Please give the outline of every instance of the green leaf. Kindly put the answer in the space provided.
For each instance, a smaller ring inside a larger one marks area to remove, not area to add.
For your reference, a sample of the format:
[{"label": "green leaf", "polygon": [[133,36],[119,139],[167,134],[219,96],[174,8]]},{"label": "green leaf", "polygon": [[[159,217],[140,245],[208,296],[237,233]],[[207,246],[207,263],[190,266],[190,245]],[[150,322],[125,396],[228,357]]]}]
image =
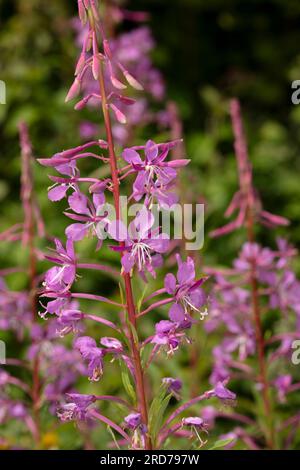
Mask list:
[{"label": "green leaf", "polygon": [[118,443],[114,433],[111,427],[109,426],[107,426],[107,429],[110,434],[111,435],[113,440],[115,444],[117,449],[120,450],[120,447]]},{"label": "green leaf", "polygon": [[141,363],[143,370],[144,370],[146,366],[150,356],[151,352],[151,349],[152,348],[146,347],[150,345],[145,345],[140,348],[140,351]]},{"label": "green leaf", "polygon": [[121,373],[122,382],[126,392],[134,404],[136,403],[136,395],[135,390],[132,384],[127,367],[124,365],[123,361],[120,360],[119,363],[120,363]]},{"label": "green leaf", "polygon": [[123,306],[124,304],[125,297],[124,293],[123,288],[121,283],[119,283],[119,287],[121,302]]},{"label": "green leaf", "polygon": [[130,330],[132,334],[133,338],[134,341],[137,346],[139,345],[139,341],[137,332],[134,326],[134,324],[133,326],[129,320],[127,323],[128,327]]},{"label": "green leaf", "polygon": [[229,439],[218,440],[215,442],[213,446],[208,449],[209,450],[214,450],[222,448],[226,446],[232,442],[233,440],[233,438],[227,438]]},{"label": "green leaf", "polygon": [[152,439],[155,444],[157,436],[162,424],[165,412],[168,406],[170,400],[173,394],[168,394],[166,397],[166,387],[162,386],[158,395],[153,399],[149,412],[149,432]]},{"label": "green leaf", "polygon": [[148,286],[146,285],[143,290],[141,297],[138,299],[137,304],[137,310],[139,314],[141,310],[141,306],[144,299],[146,293],[148,289]]}]

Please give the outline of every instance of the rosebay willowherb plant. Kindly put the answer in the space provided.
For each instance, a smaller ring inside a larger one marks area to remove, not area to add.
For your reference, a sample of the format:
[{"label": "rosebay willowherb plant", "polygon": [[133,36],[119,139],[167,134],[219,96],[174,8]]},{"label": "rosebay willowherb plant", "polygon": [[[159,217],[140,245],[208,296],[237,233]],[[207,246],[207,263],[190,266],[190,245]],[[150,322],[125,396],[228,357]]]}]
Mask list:
[{"label": "rosebay willowherb plant", "polygon": [[[68,197],[69,210],[65,214],[74,222],[66,228],[66,246],[56,239],[56,251],[49,257],[56,265],[46,273],[42,296],[50,299],[43,314],[55,314],[64,334],[75,332],[74,347],[81,355],[85,363],[92,390],[90,394],[71,393],[66,396],[66,401],[59,406],[58,415],[63,421],[70,420],[90,422],[99,421],[108,427],[112,434],[117,433],[119,438],[114,437],[114,444],[118,447],[124,446],[133,449],[149,449],[165,447],[176,436],[182,439],[192,439],[192,445],[204,445],[203,435],[207,433],[206,424],[199,415],[190,417],[186,415],[187,410],[201,402],[214,397],[229,404],[234,402],[236,395],[226,388],[226,382],[220,382],[212,389],[175,408],[169,414],[168,405],[173,396],[179,398],[183,383],[177,378],[167,377],[163,379],[159,390],[153,390],[148,370],[162,351],[168,359],[185,343],[190,343],[188,332],[194,323],[204,318],[207,299],[202,286],[206,278],[197,279],[193,260],[188,257],[186,261],[177,255],[178,270],[176,278],[172,273],[167,274],[163,288],[147,293],[137,300],[134,296],[135,281],[139,278],[146,282],[149,275],[155,277],[157,269],[163,266],[163,255],[168,251],[169,239],[154,223],[151,206],[156,201],[165,207],[171,206],[176,197],[170,190],[176,182],[177,170],[188,163],[186,159],[168,160],[168,153],[178,142],[156,144],[152,141],[122,151],[119,158],[113,139],[111,114],[119,121],[126,121],[115,101],[131,104],[123,94],[127,83],[140,91],[142,86],[119,61],[108,43],[96,0],[78,0],[79,16],[86,29],[82,51],[76,67],[75,78],[66,99],[74,99],[80,92],[85,74],[91,70],[98,88],[95,97],[102,109],[106,132],[105,140],[96,140],[56,154],[51,158],[39,160],[41,164],[55,168],[62,176],[51,177],[55,184],[48,192],[50,200],[55,201]],[[84,270],[94,269],[111,276],[119,282],[121,298],[119,302],[109,298],[101,291],[96,294],[73,292],[77,268]],[[97,250],[104,250],[104,233],[110,237],[111,249],[121,255],[120,270],[106,264],[90,263],[78,263],[73,244],[91,235],[97,242]],[[107,357],[118,362],[127,397],[98,394],[98,382],[104,374],[104,362]],[[127,228],[120,206],[120,186],[125,181],[130,181],[133,174],[135,178],[129,201],[140,201],[139,209]],[[101,165],[110,167],[110,176],[104,180],[96,177],[81,177],[77,163],[84,158],[93,158]],[[170,305],[169,317],[152,324],[152,335],[142,338],[140,322],[163,305]],[[78,326],[85,318],[112,330],[113,336],[93,337],[80,334]],[[85,313],[71,305],[74,299],[99,302],[96,314]],[[120,412],[114,420],[98,410],[102,401],[111,401]],[[115,308],[118,315],[110,318],[101,315],[108,307]],[[107,216],[110,209],[106,202],[112,195],[115,217]],[[76,107],[78,109],[90,99],[85,95]],[[84,185],[88,186],[89,197],[84,192]]]},{"label": "rosebay willowherb plant", "polygon": [[[282,239],[277,240],[277,249],[264,248],[255,241],[255,223],[260,222],[269,227],[289,224],[286,219],[269,213],[263,209],[257,193],[253,186],[251,166],[249,160],[239,104],[238,100],[232,100],[230,109],[235,139],[235,151],[238,164],[240,188],[234,197],[226,213],[228,217],[238,209],[238,215],[236,220],[213,232],[213,236],[223,235],[244,226],[247,232],[247,241],[230,269],[211,270],[215,275],[216,282],[213,290],[210,317],[205,326],[208,332],[222,329],[224,336],[222,342],[213,349],[214,366],[210,381],[214,384],[229,377],[241,380],[245,387],[251,383],[250,391],[255,399],[255,405],[241,406],[239,414],[233,416],[248,428],[238,427],[229,435],[236,440],[240,438],[251,448],[256,449],[264,447],[275,448],[288,448],[292,446],[295,424],[299,423],[299,415],[290,417],[284,407],[286,395],[299,390],[300,384],[297,380],[297,371],[292,362],[293,346],[295,339],[300,338],[299,319],[300,285],[292,269],[291,263],[297,252]],[[210,409],[211,418],[219,414]]]},{"label": "rosebay willowherb plant", "polygon": [[[28,270],[21,267],[1,269],[0,274],[0,330],[7,333],[17,346],[14,351],[7,350],[7,356],[0,371],[0,424],[4,430],[4,424],[8,424],[6,433],[1,436],[1,446],[5,448],[36,448],[56,446],[56,424],[51,433],[45,424],[45,409],[55,412],[55,404],[66,392],[70,392],[79,374],[83,372],[82,366],[78,365],[79,353],[68,349],[57,341],[57,331],[59,327],[56,320],[42,325],[38,322],[37,293],[40,277],[38,273],[38,262],[43,256],[38,248],[37,241],[45,238],[44,225],[35,196],[32,167],[33,159],[31,145],[26,124],[21,122],[20,130],[21,158],[22,162],[21,199],[23,205],[24,221],[1,234],[0,239],[3,243],[16,243],[21,242],[26,252]],[[15,291],[9,288],[10,276],[18,272],[23,273],[26,288],[22,291]],[[48,427],[52,416],[47,413]],[[20,348],[25,353],[19,356]],[[16,428],[18,431],[18,441],[16,437]],[[15,428],[13,423],[20,423]]]}]

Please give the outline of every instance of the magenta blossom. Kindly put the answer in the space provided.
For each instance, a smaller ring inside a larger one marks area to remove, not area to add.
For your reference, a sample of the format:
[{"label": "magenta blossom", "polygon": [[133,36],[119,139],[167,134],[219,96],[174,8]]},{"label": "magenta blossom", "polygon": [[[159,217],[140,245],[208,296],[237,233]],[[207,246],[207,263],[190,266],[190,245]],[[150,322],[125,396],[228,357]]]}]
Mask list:
[{"label": "magenta blossom", "polygon": [[214,396],[216,397],[224,403],[226,404],[230,404],[231,405],[235,403],[236,398],[236,394],[227,389],[226,386],[227,381],[222,381],[224,382],[218,382],[214,389]]},{"label": "magenta blossom", "polygon": [[57,332],[59,336],[63,337],[70,333],[78,333],[82,331],[82,328],[79,322],[83,319],[83,315],[81,311],[73,309],[67,309],[62,311],[59,315],[57,319]]},{"label": "magenta blossom", "polygon": [[[76,214],[72,214],[68,212],[65,213],[68,217],[81,223],[74,223],[67,227],[66,232],[67,238],[74,241],[81,241],[88,233],[90,231],[95,235],[97,235],[96,227],[97,223],[102,221],[106,217],[98,215],[105,203],[105,198],[103,190],[99,193],[93,193],[92,200],[91,202],[84,194],[79,191],[75,191],[68,199],[69,207]],[[101,245],[101,239],[98,243],[98,249]]]},{"label": "magenta blossom", "polygon": [[153,185],[150,192],[145,194],[145,204],[147,207],[151,207],[153,201],[156,200],[159,207],[167,210],[177,203],[179,199],[178,195],[172,191],[176,185],[174,181],[172,181],[166,184],[162,184],[157,180]]},{"label": "magenta blossom", "polygon": [[139,413],[132,413],[130,414],[124,418],[124,422],[126,423],[126,427],[127,427],[132,430],[136,430],[141,424],[141,414]]},{"label": "magenta blossom", "polygon": [[278,397],[280,403],[285,403],[286,401],[286,395],[288,392],[291,386],[292,382],[292,376],[288,374],[284,374],[286,375],[281,375],[276,378],[273,383],[274,387],[277,389],[277,393]]},{"label": "magenta blossom", "polygon": [[80,176],[79,171],[76,166],[76,160],[72,160],[64,164],[60,164],[54,168],[61,174],[69,176],[69,178],[65,178],[55,177],[51,176],[50,178],[55,182],[54,185],[49,188],[48,193],[48,199],[54,202],[63,199],[66,195],[67,192],[71,187],[74,191],[75,187],[74,184]]},{"label": "magenta blossom", "polygon": [[147,431],[147,427],[143,424],[141,414],[139,413],[132,413],[130,414],[124,418],[124,427],[130,429],[133,433],[131,445],[132,445],[132,449],[143,449],[145,445],[145,438]]},{"label": "magenta blossom", "polygon": [[255,243],[250,243],[246,242],[243,246],[242,250],[238,259],[234,263],[235,268],[241,271],[245,271],[250,270],[254,262],[257,268],[267,269],[272,263],[274,259],[274,253],[268,248],[263,248],[259,245]]},{"label": "magenta blossom", "polygon": [[118,340],[112,337],[102,337],[100,341],[101,345],[105,346],[105,347],[119,352],[123,351],[123,347],[122,343]]},{"label": "magenta blossom", "polygon": [[105,352],[102,348],[98,348],[96,342],[93,338],[86,336],[77,338],[74,345],[76,349],[78,349],[83,358],[88,361],[88,373],[90,381],[99,381],[103,374],[103,360]]},{"label": "magenta blossom", "polygon": [[182,424],[185,426],[194,426],[198,428],[202,429],[204,425],[204,422],[202,418],[198,417],[190,417],[186,418],[183,418],[182,420]]},{"label": "magenta blossom", "polygon": [[57,414],[59,418],[63,421],[80,420],[85,420],[87,416],[88,411],[88,407],[96,401],[96,397],[92,395],[71,394],[67,394],[67,398],[69,402],[63,405],[57,410]]},{"label": "magenta blossom", "polygon": [[169,312],[169,316],[172,321],[180,323],[189,318],[189,313],[196,312],[200,314],[200,318],[202,321],[207,314],[207,310],[201,310],[207,301],[207,297],[201,286],[205,282],[207,278],[202,278],[198,280],[195,280],[195,270],[194,261],[189,256],[185,262],[183,262],[179,254],[176,255],[178,265],[177,280],[175,276],[170,273],[165,276],[165,288],[168,294],[173,295],[174,302]]},{"label": "magenta blossom", "polygon": [[47,271],[43,285],[44,285],[46,291],[57,292],[61,293],[69,290],[75,279],[76,275],[76,261],[73,243],[70,239],[66,243],[66,248],[64,248],[61,242],[57,239],[55,239],[56,250],[54,252],[53,256],[46,256],[47,259],[59,265],[54,267]]},{"label": "magenta blossom", "polygon": [[15,331],[20,340],[22,338],[26,327],[32,328],[32,315],[30,309],[30,297],[28,292],[14,292],[9,290],[4,281],[0,277],[0,330],[8,330]]},{"label": "magenta blossom", "polygon": [[189,163],[189,160],[184,159],[180,160],[172,160],[168,162],[165,161],[168,155],[169,151],[174,145],[174,143],[163,144],[159,145],[150,140],[144,145],[145,159],[143,161],[135,148],[129,148],[124,150],[122,155],[125,161],[131,165],[133,172],[139,172],[133,186],[133,195],[136,200],[140,200],[146,192],[150,194],[156,182],[163,186],[167,185],[176,178],[177,174],[176,169],[185,166]]},{"label": "magenta blossom", "polygon": [[157,345],[157,346],[165,348],[167,350],[167,354],[172,354],[178,349],[179,345],[185,336],[183,332],[178,330],[178,326],[176,323],[166,320],[162,320],[155,325],[155,331],[156,333],[153,338],[151,342]]},{"label": "magenta blossom", "polygon": [[167,252],[169,245],[169,240],[167,235],[159,232],[159,228],[151,230],[154,223],[154,216],[148,210],[143,209],[130,224],[128,230],[122,221],[114,221],[109,224],[108,231],[111,237],[120,242],[125,246],[115,247],[111,248],[118,251],[124,252],[121,260],[124,271],[128,274],[136,264],[139,272],[142,273],[146,270],[155,278],[155,271],[154,269],[160,260],[159,254]]},{"label": "magenta blossom", "polygon": [[185,426],[190,428],[192,433],[198,441],[199,443],[199,447],[201,447],[207,443],[207,441],[202,439],[200,435],[199,431],[204,431],[207,435],[208,433],[206,427],[206,425],[201,417],[188,417],[182,419],[182,426]]},{"label": "magenta blossom", "polygon": [[169,377],[167,377],[162,379],[162,383],[167,386],[167,391],[173,395],[178,399],[180,398],[180,392],[182,388],[182,382],[180,379],[176,379]]},{"label": "magenta blossom", "polygon": [[86,336],[76,338],[74,345],[79,351],[84,360],[88,360],[88,373],[90,381],[98,381],[102,377],[103,373],[103,365],[104,358],[107,354],[111,354],[115,357],[121,357],[128,366],[129,367],[130,360],[123,353],[123,347],[122,343],[118,340],[114,338],[108,337],[104,337],[100,339],[100,344],[106,348],[98,348],[96,342],[93,338]]},{"label": "magenta blossom", "polygon": [[211,384],[216,384],[222,381],[227,380],[230,375],[231,371],[230,370],[230,366],[232,359],[231,355],[223,349],[223,344],[216,346],[213,350],[213,355],[214,365],[212,373],[210,379]]},{"label": "magenta blossom", "polygon": [[[47,305],[43,305],[41,302],[41,304],[45,310],[44,312],[39,312],[39,316],[44,319],[45,319],[48,313],[52,315],[54,314],[59,315],[64,309],[71,308],[77,309],[79,303],[75,302],[70,302],[70,299],[62,296],[62,297],[55,298],[54,300],[48,301]],[[44,294],[46,295],[49,293],[47,292]],[[51,293],[52,295],[52,290]],[[54,297],[54,292],[53,295]]]}]

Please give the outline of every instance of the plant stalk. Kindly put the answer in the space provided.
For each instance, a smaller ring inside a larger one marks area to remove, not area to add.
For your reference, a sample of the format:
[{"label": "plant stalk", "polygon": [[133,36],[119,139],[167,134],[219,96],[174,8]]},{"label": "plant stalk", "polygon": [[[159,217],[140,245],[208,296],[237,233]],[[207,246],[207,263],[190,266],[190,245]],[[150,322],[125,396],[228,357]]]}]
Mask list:
[{"label": "plant stalk", "polygon": [[[247,144],[244,131],[239,101],[235,99],[231,101],[230,111],[235,139],[235,151],[237,159],[240,187],[243,195],[246,200],[247,209],[246,210],[246,221],[247,239],[250,244],[255,242],[254,228],[255,226],[255,197],[253,185],[253,178],[251,165],[249,159]],[[272,408],[270,398],[270,388],[267,376],[265,353],[265,344],[261,319],[261,310],[259,292],[259,288],[257,280],[257,268],[256,261],[252,260],[251,265],[250,276],[251,298],[257,348],[259,376],[259,381],[262,385],[262,393],[264,412],[266,423],[270,433],[266,437],[269,448],[274,448],[274,433],[272,417]]]},{"label": "plant stalk", "polygon": [[[120,196],[117,160],[114,148],[111,121],[107,101],[107,96],[105,86],[103,68],[102,64],[100,62],[99,71],[99,80],[100,92],[102,100],[102,108],[104,119],[109,151],[109,158],[113,187],[113,195],[117,221],[120,220],[121,216],[120,211]],[[129,334],[130,338],[131,352],[134,365],[137,391],[137,398],[143,424],[144,424],[148,430],[148,410],[145,390],[144,377],[144,373],[142,368],[139,347],[135,340],[133,332],[130,328]],[[125,283],[126,305],[129,321],[135,331],[136,328],[136,312],[133,295],[131,281],[130,273],[123,273],[124,283]],[[152,450],[152,445],[151,440],[149,436],[147,436],[145,446],[147,450]],[[119,242],[120,246],[124,248],[124,242]]]},{"label": "plant stalk", "polygon": [[[30,290],[30,301],[32,317],[34,323],[37,317],[37,296],[36,285],[37,263],[35,244],[35,212],[33,196],[33,177],[31,164],[32,156],[32,149],[26,124],[23,122],[19,124],[22,164],[22,181],[21,198],[23,203],[24,213],[23,243],[28,246],[29,256],[28,274]],[[39,361],[38,353],[33,361],[32,376],[32,392],[33,414],[36,430],[36,445],[39,446],[40,438],[40,419],[39,412],[40,390]]]},{"label": "plant stalk", "polygon": [[[265,343],[263,333],[261,318],[261,313],[259,297],[259,291],[256,274],[257,265],[254,259],[251,264],[250,280],[251,290],[251,299],[253,311],[253,315],[257,348],[259,372],[259,380],[262,385],[262,396],[263,400],[265,417],[270,429],[267,439],[268,446],[272,449],[274,448],[274,432],[272,420],[272,409],[270,399],[270,389],[267,377],[265,354]],[[254,234],[254,218],[251,210],[249,207],[247,218],[247,238],[249,243],[254,243],[255,239]]]}]

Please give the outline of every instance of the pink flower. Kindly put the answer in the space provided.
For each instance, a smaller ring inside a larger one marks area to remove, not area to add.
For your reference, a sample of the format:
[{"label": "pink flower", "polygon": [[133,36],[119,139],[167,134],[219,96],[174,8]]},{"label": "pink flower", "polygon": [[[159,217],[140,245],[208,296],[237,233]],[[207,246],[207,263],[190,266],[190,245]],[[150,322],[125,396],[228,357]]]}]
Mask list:
[{"label": "pink flower", "polygon": [[198,280],[195,280],[195,272],[194,261],[189,256],[185,262],[181,259],[180,255],[176,255],[178,266],[177,278],[171,273],[167,274],[165,278],[165,288],[168,294],[173,295],[174,302],[169,312],[169,316],[172,321],[180,323],[189,318],[189,312],[196,312],[200,314],[200,319],[203,319],[207,314],[206,310],[202,311],[201,309],[207,301],[207,296],[201,287],[207,278],[202,278]]},{"label": "pink flower", "polygon": [[141,418],[141,414],[139,413],[132,413],[130,414],[124,418],[124,421],[129,429],[134,430],[138,428],[141,424],[142,423]]},{"label": "pink flower", "polygon": [[88,373],[90,381],[99,381],[103,374],[103,360],[105,353],[103,349],[97,347],[96,342],[93,338],[86,336],[77,338],[74,345],[76,349],[78,349],[83,358],[88,361]]},{"label": "pink flower", "polygon": [[138,152],[133,148],[129,148],[124,150],[122,155],[125,161],[129,163],[134,171],[139,173],[138,174],[133,186],[133,195],[136,200],[140,200],[145,193],[150,194],[156,182],[160,184],[155,189],[166,186],[176,178],[177,174],[176,169],[185,166],[189,163],[189,160],[174,160],[167,162],[165,161],[168,155],[170,148],[174,146],[174,143],[157,145],[153,141],[149,140],[144,147],[145,157],[143,161]]},{"label": "pink flower", "polygon": [[[101,191],[93,193],[91,202],[81,191],[75,191],[68,199],[69,207],[75,214],[67,212],[65,214],[70,218],[79,222],[67,226],[66,233],[67,238],[73,241],[81,241],[88,233],[90,231],[95,235],[97,235],[97,223],[105,219],[105,216],[99,216],[97,215],[105,203],[104,188],[101,188]],[[102,245],[102,240],[99,240],[98,247]]]},{"label": "pink flower", "polygon": [[96,397],[93,395],[69,394],[67,394],[68,403],[65,404],[58,408],[57,412],[57,416],[63,421],[80,420],[85,420],[87,416],[88,412],[88,408],[96,401]]},{"label": "pink flower", "polygon": [[173,354],[178,348],[180,343],[184,337],[184,333],[179,331],[178,330],[178,325],[173,322],[166,320],[162,320],[155,325],[155,331],[156,333],[151,341],[158,346],[166,348],[168,354]]},{"label": "pink flower", "polygon": [[224,403],[227,404],[234,404],[236,399],[236,394],[227,389],[225,385],[226,385],[226,381],[222,381],[224,382],[218,382],[214,389],[214,396],[216,397]]},{"label": "pink flower", "polygon": [[54,267],[47,271],[44,282],[45,291],[58,292],[62,293],[69,290],[75,279],[76,275],[76,261],[73,243],[70,239],[66,243],[66,248],[64,248],[61,242],[57,239],[55,240],[56,249],[53,256],[46,256],[47,259],[59,265]]},{"label": "pink flower", "polygon": [[109,224],[108,231],[111,237],[115,240],[124,243],[124,246],[111,248],[118,251],[124,252],[121,260],[123,268],[126,273],[130,272],[136,264],[139,272],[142,273],[146,270],[155,278],[155,265],[160,261],[152,255],[164,253],[169,249],[169,237],[165,234],[160,234],[158,229],[153,229],[151,234],[151,229],[154,223],[154,216],[148,210],[143,209],[130,224],[128,230],[122,221],[114,221]]}]

